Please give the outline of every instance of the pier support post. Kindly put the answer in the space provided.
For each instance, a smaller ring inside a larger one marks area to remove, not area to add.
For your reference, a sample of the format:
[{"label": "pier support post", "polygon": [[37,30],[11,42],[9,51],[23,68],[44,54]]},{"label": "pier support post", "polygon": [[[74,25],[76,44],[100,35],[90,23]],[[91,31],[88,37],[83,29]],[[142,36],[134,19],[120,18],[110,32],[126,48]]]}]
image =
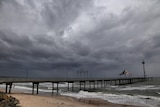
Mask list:
[{"label": "pier support post", "polygon": [[107,88],[105,87],[106,83],[105,84],[106,81],[104,79],[103,84],[104,89]]},{"label": "pier support post", "polygon": [[99,89],[99,81],[97,81],[97,89]]},{"label": "pier support post", "polygon": [[32,83],[32,94],[34,94],[34,83]]},{"label": "pier support post", "polygon": [[52,96],[54,92],[54,82],[52,82]]},{"label": "pier support post", "polygon": [[37,87],[36,94],[38,94],[39,84],[39,82],[32,82],[32,94],[34,94],[34,91],[35,83]]},{"label": "pier support post", "polygon": [[11,93],[12,85],[12,83],[9,83],[9,95]]},{"label": "pier support post", "polygon": [[72,82],[72,91],[74,91],[74,82]]},{"label": "pier support post", "polygon": [[118,85],[120,85],[121,84],[121,80],[118,80]]},{"label": "pier support post", "polygon": [[103,81],[101,79],[101,88],[103,88]]},{"label": "pier support post", "polygon": [[57,81],[57,95],[59,91],[59,83]]},{"label": "pier support post", "polygon": [[5,93],[9,92],[8,91],[8,84],[6,82],[6,86]]},{"label": "pier support post", "polygon": [[114,83],[115,81],[115,85],[117,85],[117,81],[115,79]]},{"label": "pier support post", "polygon": [[99,81],[97,81],[97,89],[99,89]]},{"label": "pier support post", "polygon": [[37,94],[40,92],[38,91],[39,89],[39,83],[36,83],[37,87]]},{"label": "pier support post", "polygon": [[[11,93],[11,89],[12,89],[12,82],[6,83],[6,89],[5,89],[5,93],[9,93],[10,94]],[[9,86],[9,87],[8,87]],[[9,89],[8,89],[9,88]]]},{"label": "pier support post", "polygon": [[92,88],[92,83],[91,80],[89,84],[91,85],[89,86],[91,90]]},{"label": "pier support post", "polygon": [[69,81],[68,83],[68,92],[69,90]]},{"label": "pier support post", "polygon": [[80,82],[80,91],[81,89],[81,80]]},{"label": "pier support post", "polygon": [[132,84],[132,79],[129,79],[129,84]]},{"label": "pier support post", "polygon": [[90,91],[91,87],[91,83],[92,82],[88,81],[89,89]]}]

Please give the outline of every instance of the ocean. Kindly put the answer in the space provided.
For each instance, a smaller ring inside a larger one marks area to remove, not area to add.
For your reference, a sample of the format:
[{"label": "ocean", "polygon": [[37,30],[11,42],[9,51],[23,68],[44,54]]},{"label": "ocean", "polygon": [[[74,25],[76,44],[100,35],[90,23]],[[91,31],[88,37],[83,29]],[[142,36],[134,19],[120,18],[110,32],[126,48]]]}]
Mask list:
[{"label": "ocean", "polygon": [[[67,87],[68,85],[69,84],[65,83],[59,85],[60,89],[59,94],[62,95],[74,97],[79,98],[97,98],[109,101],[110,102],[120,104],[124,104],[140,106],[149,107],[160,107],[160,78],[153,78],[153,80],[151,81],[141,82],[133,84],[117,86],[108,84],[106,88],[105,89],[101,89],[90,92],[86,91],[74,91],[76,92],[67,91]],[[15,83],[17,84],[13,84],[13,86],[12,90],[24,93],[32,93],[32,87],[31,89],[32,83]],[[52,89],[51,91],[52,84],[50,83],[41,83],[40,85],[39,94],[46,95],[51,95]],[[3,85],[0,85],[0,88],[5,88],[5,85],[1,84]],[[55,92],[56,94],[56,89]],[[75,86],[76,88],[76,85]]]}]

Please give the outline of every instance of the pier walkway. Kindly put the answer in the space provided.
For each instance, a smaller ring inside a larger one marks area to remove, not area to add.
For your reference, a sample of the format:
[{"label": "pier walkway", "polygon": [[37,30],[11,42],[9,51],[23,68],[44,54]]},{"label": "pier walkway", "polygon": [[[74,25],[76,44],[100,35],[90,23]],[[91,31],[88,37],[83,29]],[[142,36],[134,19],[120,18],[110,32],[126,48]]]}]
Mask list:
[{"label": "pier walkway", "polygon": [[[13,83],[32,83],[32,94],[38,94],[39,92],[39,84],[42,83],[51,83],[52,85],[52,94],[54,94],[55,89],[57,94],[58,94],[59,88],[59,84],[62,83],[67,83],[68,85],[68,90],[73,91],[74,91],[75,87],[74,85],[76,84],[76,86],[79,85],[75,88],[79,88],[79,90],[83,90],[98,89],[102,89],[108,86],[107,85],[107,84],[120,85],[132,84],[134,83],[147,81],[153,79],[150,77],[143,77],[121,78],[114,78],[108,79],[102,78],[96,79],[90,78],[82,79],[73,78],[71,79],[67,78],[69,79],[56,78],[58,79],[48,78],[35,78],[37,79],[29,78],[15,78],[1,77],[0,80],[0,84],[4,84],[6,85],[5,89],[5,93],[11,93]],[[86,85],[88,86],[86,89]]]}]

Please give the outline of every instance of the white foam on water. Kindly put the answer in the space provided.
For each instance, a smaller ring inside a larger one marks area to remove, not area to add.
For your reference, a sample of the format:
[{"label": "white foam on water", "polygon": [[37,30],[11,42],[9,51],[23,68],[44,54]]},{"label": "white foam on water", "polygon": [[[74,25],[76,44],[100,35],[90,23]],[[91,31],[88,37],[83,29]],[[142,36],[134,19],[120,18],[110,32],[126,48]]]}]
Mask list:
[{"label": "white foam on water", "polygon": [[[32,88],[27,87],[23,86],[14,86],[13,89],[16,90],[20,90],[25,92],[28,91],[26,92],[30,91],[31,93]],[[52,90],[44,89],[40,89],[39,87],[39,91],[42,92],[52,92]],[[37,90],[35,89],[34,89],[35,91]]]},{"label": "white foam on water", "polygon": [[5,88],[6,86],[4,84],[0,84],[0,88]]},{"label": "white foam on water", "polygon": [[110,102],[119,104],[123,104],[134,105],[138,106],[153,107],[159,107],[160,105],[159,106],[160,102],[160,98],[156,97],[146,96],[133,96],[121,94],[120,95],[112,94],[107,94],[100,92],[97,93],[93,92],[81,91],[78,93],[61,93],[61,95],[72,96],[72,97],[81,98],[98,98],[109,101]]},{"label": "white foam on water", "polygon": [[28,85],[32,85],[31,81],[30,83],[13,83],[13,85],[21,85],[25,86]]},{"label": "white foam on water", "polygon": [[160,94],[160,92],[157,92],[157,94]]},{"label": "white foam on water", "polygon": [[[15,83],[14,85],[13,83],[12,89],[15,90],[17,89],[19,91],[20,90],[27,91],[27,92],[32,90],[32,83]],[[52,84],[50,83],[43,83],[39,84],[39,87],[43,87],[47,89],[43,89],[39,88],[39,91],[42,92],[52,92]],[[63,88],[63,87],[67,87],[69,85],[65,84],[59,84],[58,87]],[[54,87],[57,87],[57,84],[54,84]],[[5,85],[1,85],[4,87],[5,89]],[[36,89],[37,88],[33,89],[36,90]],[[29,86],[31,87],[26,87]],[[55,89],[54,91],[56,91]]]},{"label": "white foam on water", "polygon": [[111,86],[107,86],[110,88],[119,88],[119,86],[109,85]]},{"label": "white foam on water", "polygon": [[33,89],[28,87],[22,86],[14,86],[13,89],[17,89],[26,90],[31,90]]},{"label": "white foam on water", "polygon": [[[32,83],[14,83],[12,86],[12,90],[15,91],[19,91],[25,93],[31,93],[32,91],[32,87],[26,87],[28,86],[32,86]],[[40,89],[39,87],[39,92],[52,92],[52,90],[50,89]],[[1,84],[0,87],[1,88],[5,89],[4,88],[6,87],[5,84]],[[34,90],[36,91],[36,87]],[[56,92],[56,90],[53,91]],[[58,91],[61,92],[61,91],[62,90]]]},{"label": "white foam on water", "polygon": [[[41,86],[49,88],[47,89],[52,89],[52,83],[42,83],[38,85],[40,85]],[[58,87],[63,88],[68,86],[68,84],[66,83],[60,83],[59,82]],[[57,84],[55,82],[54,87],[57,87]]]},{"label": "white foam on water", "polygon": [[120,87],[116,89],[118,90],[153,90],[160,89],[160,87],[159,86],[151,85],[147,85],[143,86],[134,86]]}]

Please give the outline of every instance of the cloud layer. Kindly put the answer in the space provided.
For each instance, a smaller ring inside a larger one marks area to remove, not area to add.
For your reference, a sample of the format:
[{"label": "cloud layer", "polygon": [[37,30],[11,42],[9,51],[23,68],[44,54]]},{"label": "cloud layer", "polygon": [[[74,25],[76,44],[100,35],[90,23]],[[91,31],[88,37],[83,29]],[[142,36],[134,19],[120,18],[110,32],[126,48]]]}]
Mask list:
[{"label": "cloud layer", "polygon": [[[159,32],[160,24],[160,2],[157,0],[153,1],[149,0],[134,0],[134,2],[129,0],[121,0],[121,2],[117,2],[116,0],[63,0],[0,0],[0,74],[3,76],[26,76],[27,71],[30,77],[66,77],[67,75],[71,77],[77,77],[80,69],[83,69],[88,72],[91,77],[117,77],[119,73],[125,69],[129,71],[135,76],[139,76],[143,75],[141,60],[146,60],[146,71],[149,76],[160,76],[159,69],[160,59],[160,30]],[[88,75],[84,73],[83,75]]]}]

